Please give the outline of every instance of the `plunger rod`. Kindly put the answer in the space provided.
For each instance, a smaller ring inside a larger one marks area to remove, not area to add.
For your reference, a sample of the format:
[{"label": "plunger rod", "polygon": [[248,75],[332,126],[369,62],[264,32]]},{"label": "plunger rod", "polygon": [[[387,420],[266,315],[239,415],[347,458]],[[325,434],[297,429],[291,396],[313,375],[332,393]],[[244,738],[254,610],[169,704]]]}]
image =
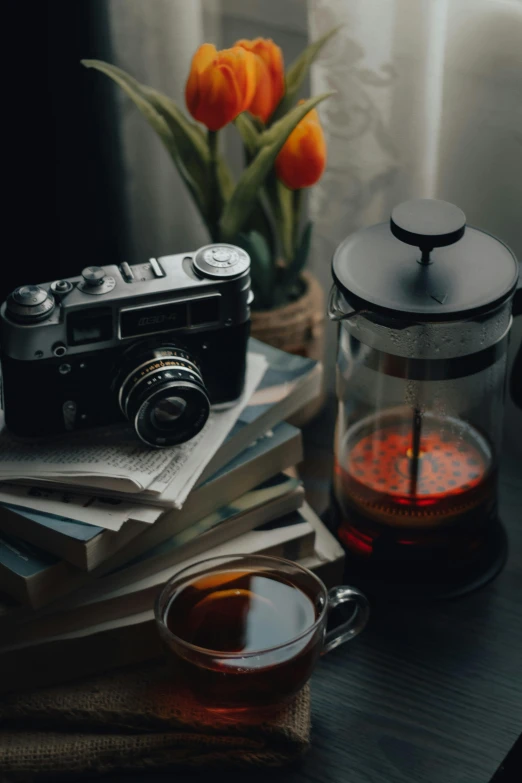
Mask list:
[{"label": "plunger rod", "polygon": [[420,446],[421,436],[422,416],[421,412],[418,408],[414,408],[412,438],[412,455],[410,463],[410,497],[415,498],[417,491],[418,476],[419,468]]}]

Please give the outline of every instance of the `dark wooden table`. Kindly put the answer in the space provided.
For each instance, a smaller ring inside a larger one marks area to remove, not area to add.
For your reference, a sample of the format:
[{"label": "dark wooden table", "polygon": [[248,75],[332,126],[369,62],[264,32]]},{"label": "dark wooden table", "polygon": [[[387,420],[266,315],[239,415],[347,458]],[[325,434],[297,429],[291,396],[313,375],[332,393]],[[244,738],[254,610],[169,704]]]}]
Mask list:
[{"label": "dark wooden table", "polygon": [[[509,534],[510,552],[506,567],[494,582],[475,593],[457,600],[419,605],[375,605],[367,631],[351,643],[330,653],[320,662],[313,678],[313,729],[312,748],[305,760],[292,770],[226,773],[228,783],[271,781],[281,783],[488,783],[522,730],[522,460],[505,453],[501,471],[501,515]],[[327,500],[332,418],[328,411],[306,430],[306,458],[303,473],[311,501],[321,511]],[[179,772],[110,775],[109,783],[163,783],[212,780],[212,773]]]}]

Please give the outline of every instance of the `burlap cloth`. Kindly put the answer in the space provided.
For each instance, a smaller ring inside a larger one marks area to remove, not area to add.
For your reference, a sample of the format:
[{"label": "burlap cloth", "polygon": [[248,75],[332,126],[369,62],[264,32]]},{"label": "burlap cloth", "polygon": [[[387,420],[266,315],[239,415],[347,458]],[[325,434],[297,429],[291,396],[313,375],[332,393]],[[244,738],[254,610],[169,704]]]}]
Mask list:
[{"label": "burlap cloth", "polygon": [[186,696],[179,696],[163,663],[156,662],[93,678],[78,683],[5,696],[0,701],[0,782],[29,781],[40,778],[73,780],[85,773],[91,775],[116,769],[159,768],[177,764],[195,766],[211,765],[278,766],[297,759],[308,748],[310,727],[310,701],[308,686],[287,706],[261,723],[219,718],[202,710]]}]

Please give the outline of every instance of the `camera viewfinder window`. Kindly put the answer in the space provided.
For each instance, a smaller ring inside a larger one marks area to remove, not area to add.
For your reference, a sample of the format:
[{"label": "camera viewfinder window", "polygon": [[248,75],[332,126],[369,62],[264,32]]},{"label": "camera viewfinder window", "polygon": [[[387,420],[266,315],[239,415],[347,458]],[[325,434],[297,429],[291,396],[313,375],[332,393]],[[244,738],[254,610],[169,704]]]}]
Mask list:
[{"label": "camera viewfinder window", "polygon": [[112,312],[110,308],[102,308],[100,309],[84,311],[70,314],[67,319],[68,342],[72,345],[81,345],[108,340],[112,339]]},{"label": "camera viewfinder window", "polygon": [[198,326],[203,324],[218,323],[220,320],[220,296],[213,296],[195,299],[190,304],[190,326]]}]

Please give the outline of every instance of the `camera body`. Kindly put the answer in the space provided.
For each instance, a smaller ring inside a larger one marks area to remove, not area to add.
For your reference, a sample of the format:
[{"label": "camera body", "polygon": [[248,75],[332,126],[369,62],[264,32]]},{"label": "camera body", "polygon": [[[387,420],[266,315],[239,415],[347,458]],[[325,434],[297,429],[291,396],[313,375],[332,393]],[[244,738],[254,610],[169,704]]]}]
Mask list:
[{"label": "camera body", "polygon": [[159,447],[184,442],[201,430],[208,416],[210,405],[223,406],[235,403],[243,391],[250,322],[250,259],[243,250],[230,244],[208,245],[195,252],[166,256],[133,266],[86,267],[81,276],[36,286],[23,286],[15,290],[0,308],[0,341],[2,356],[2,401],[7,428],[21,436],[40,436],[110,424],[129,419],[144,442]]}]

